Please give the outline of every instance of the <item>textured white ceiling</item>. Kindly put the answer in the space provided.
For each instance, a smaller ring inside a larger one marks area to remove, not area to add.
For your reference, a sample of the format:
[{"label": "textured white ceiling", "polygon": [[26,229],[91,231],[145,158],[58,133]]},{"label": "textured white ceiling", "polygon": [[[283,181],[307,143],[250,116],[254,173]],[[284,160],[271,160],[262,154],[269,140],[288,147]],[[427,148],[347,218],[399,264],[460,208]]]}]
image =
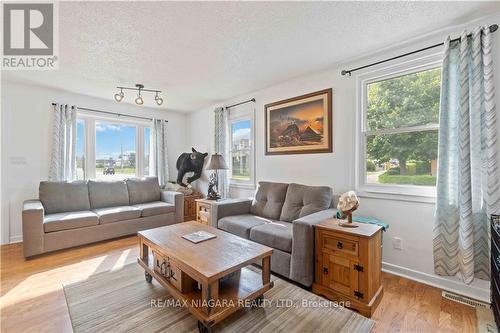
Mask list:
[{"label": "textured white ceiling", "polygon": [[[180,111],[190,111],[301,75],[318,70],[424,33],[498,11],[499,2],[95,2],[59,2],[60,68],[56,71],[3,71],[3,78],[32,82],[88,95],[112,99],[116,85],[132,85],[138,81],[149,87],[164,90],[165,103],[163,108]],[[152,105],[152,98],[146,98],[146,105]],[[125,100],[134,100],[129,92]]]}]

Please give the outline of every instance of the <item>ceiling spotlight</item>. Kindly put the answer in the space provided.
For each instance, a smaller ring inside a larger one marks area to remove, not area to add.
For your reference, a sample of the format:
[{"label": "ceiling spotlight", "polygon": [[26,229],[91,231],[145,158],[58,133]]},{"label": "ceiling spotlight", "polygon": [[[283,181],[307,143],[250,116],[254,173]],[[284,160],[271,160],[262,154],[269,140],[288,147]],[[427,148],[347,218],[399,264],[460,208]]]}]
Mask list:
[{"label": "ceiling spotlight", "polygon": [[120,102],[124,100],[124,95],[123,90],[131,90],[136,91],[139,93],[138,94],[134,101],[138,105],[142,105],[144,104],[144,100],[142,94],[144,92],[156,93],[154,99],[157,105],[159,106],[163,104],[164,100],[160,95],[161,91],[160,90],[152,89],[144,89],[144,85],[142,84],[135,84],[135,88],[131,87],[127,87],[119,86],[115,88],[121,89],[119,93],[114,94],[114,98],[116,102]]},{"label": "ceiling spotlight", "polygon": [[141,95],[141,89],[145,88],[144,87],[144,85],[140,84],[136,84],[136,86],[138,89],[138,95],[136,99],[135,98],[135,103],[139,105],[142,105],[144,103],[143,99]]},{"label": "ceiling spotlight", "polygon": [[120,93],[116,93],[114,96],[114,98],[117,102],[121,102],[123,100],[124,96],[123,89],[121,89]]},{"label": "ceiling spotlight", "polygon": [[162,98],[157,94],[160,92],[156,92],[155,100],[157,104],[158,105],[162,105],[163,103],[163,98]]},{"label": "ceiling spotlight", "polygon": [[135,103],[139,105],[141,105],[145,102],[144,101],[141,95],[139,94],[137,98],[135,99]]}]

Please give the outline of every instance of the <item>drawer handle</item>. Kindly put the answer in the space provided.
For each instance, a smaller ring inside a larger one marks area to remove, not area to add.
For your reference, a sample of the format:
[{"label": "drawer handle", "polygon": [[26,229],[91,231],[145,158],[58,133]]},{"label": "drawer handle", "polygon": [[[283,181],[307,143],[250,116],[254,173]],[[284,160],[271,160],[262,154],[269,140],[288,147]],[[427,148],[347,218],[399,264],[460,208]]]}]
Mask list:
[{"label": "drawer handle", "polygon": [[337,248],[340,249],[344,248],[343,247],[343,246],[342,242],[338,242],[337,244]]},{"label": "drawer handle", "polygon": [[328,268],[327,267],[323,267],[323,274],[328,274]]}]

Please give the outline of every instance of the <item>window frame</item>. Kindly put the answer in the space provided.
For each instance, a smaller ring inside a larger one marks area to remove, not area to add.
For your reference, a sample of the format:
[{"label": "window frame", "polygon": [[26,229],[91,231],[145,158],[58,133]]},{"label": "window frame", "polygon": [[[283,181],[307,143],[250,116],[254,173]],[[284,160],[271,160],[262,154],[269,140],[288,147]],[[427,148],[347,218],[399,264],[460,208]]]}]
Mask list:
[{"label": "window frame", "polygon": [[136,127],[136,138],[135,142],[136,162],[136,168],[135,177],[144,177],[144,151],[145,147],[144,133],[144,129],[148,127],[150,128],[150,137],[153,131],[151,122],[146,120],[132,119],[127,119],[125,117],[106,115],[99,115],[89,111],[79,110],[77,112],[77,120],[83,120],[85,125],[84,146],[85,166],[86,170],[85,175],[85,179],[96,180],[96,145],[96,122],[105,122],[115,124],[121,124]]},{"label": "window frame", "polygon": [[409,60],[399,62],[390,66],[382,68],[369,72],[356,75],[356,82],[357,109],[356,118],[356,158],[355,164],[356,166],[355,187],[360,196],[411,201],[416,201],[434,203],[436,198],[436,186],[405,185],[391,184],[371,184],[367,183],[366,159],[366,145],[368,136],[376,134],[392,134],[439,130],[439,124],[416,126],[394,129],[386,129],[369,131],[367,127],[367,98],[368,84],[398,77],[423,71],[442,67],[442,58],[440,53],[434,53],[429,55]]},{"label": "window frame", "polygon": [[[229,116],[228,122],[229,142],[229,161],[231,170],[230,183],[230,187],[239,188],[245,188],[254,190],[255,186],[255,124],[254,109],[253,105],[248,111],[243,108],[239,108],[235,110],[231,110]],[[249,169],[250,179],[246,180],[236,179],[232,178],[232,127],[233,123],[239,122],[247,120],[251,121],[250,132],[250,156]]]}]

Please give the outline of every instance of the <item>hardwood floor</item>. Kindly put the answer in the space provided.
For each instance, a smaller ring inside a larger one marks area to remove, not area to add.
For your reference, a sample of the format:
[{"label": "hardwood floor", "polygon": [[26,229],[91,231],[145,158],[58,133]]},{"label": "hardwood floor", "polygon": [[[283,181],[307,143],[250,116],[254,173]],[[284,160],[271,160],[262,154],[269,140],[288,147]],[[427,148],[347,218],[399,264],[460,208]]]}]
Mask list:
[{"label": "hardwood floor", "polygon": [[[139,252],[137,237],[124,238],[44,255],[27,261],[23,258],[21,243],[1,246],[0,285],[0,314],[1,318],[0,327],[1,332],[71,332],[72,330],[62,285],[84,279],[95,273],[118,268],[129,263],[135,262]],[[377,321],[373,332],[476,332],[475,309],[442,298],[440,289],[435,288],[396,276],[383,273],[384,296],[372,319]]]}]

